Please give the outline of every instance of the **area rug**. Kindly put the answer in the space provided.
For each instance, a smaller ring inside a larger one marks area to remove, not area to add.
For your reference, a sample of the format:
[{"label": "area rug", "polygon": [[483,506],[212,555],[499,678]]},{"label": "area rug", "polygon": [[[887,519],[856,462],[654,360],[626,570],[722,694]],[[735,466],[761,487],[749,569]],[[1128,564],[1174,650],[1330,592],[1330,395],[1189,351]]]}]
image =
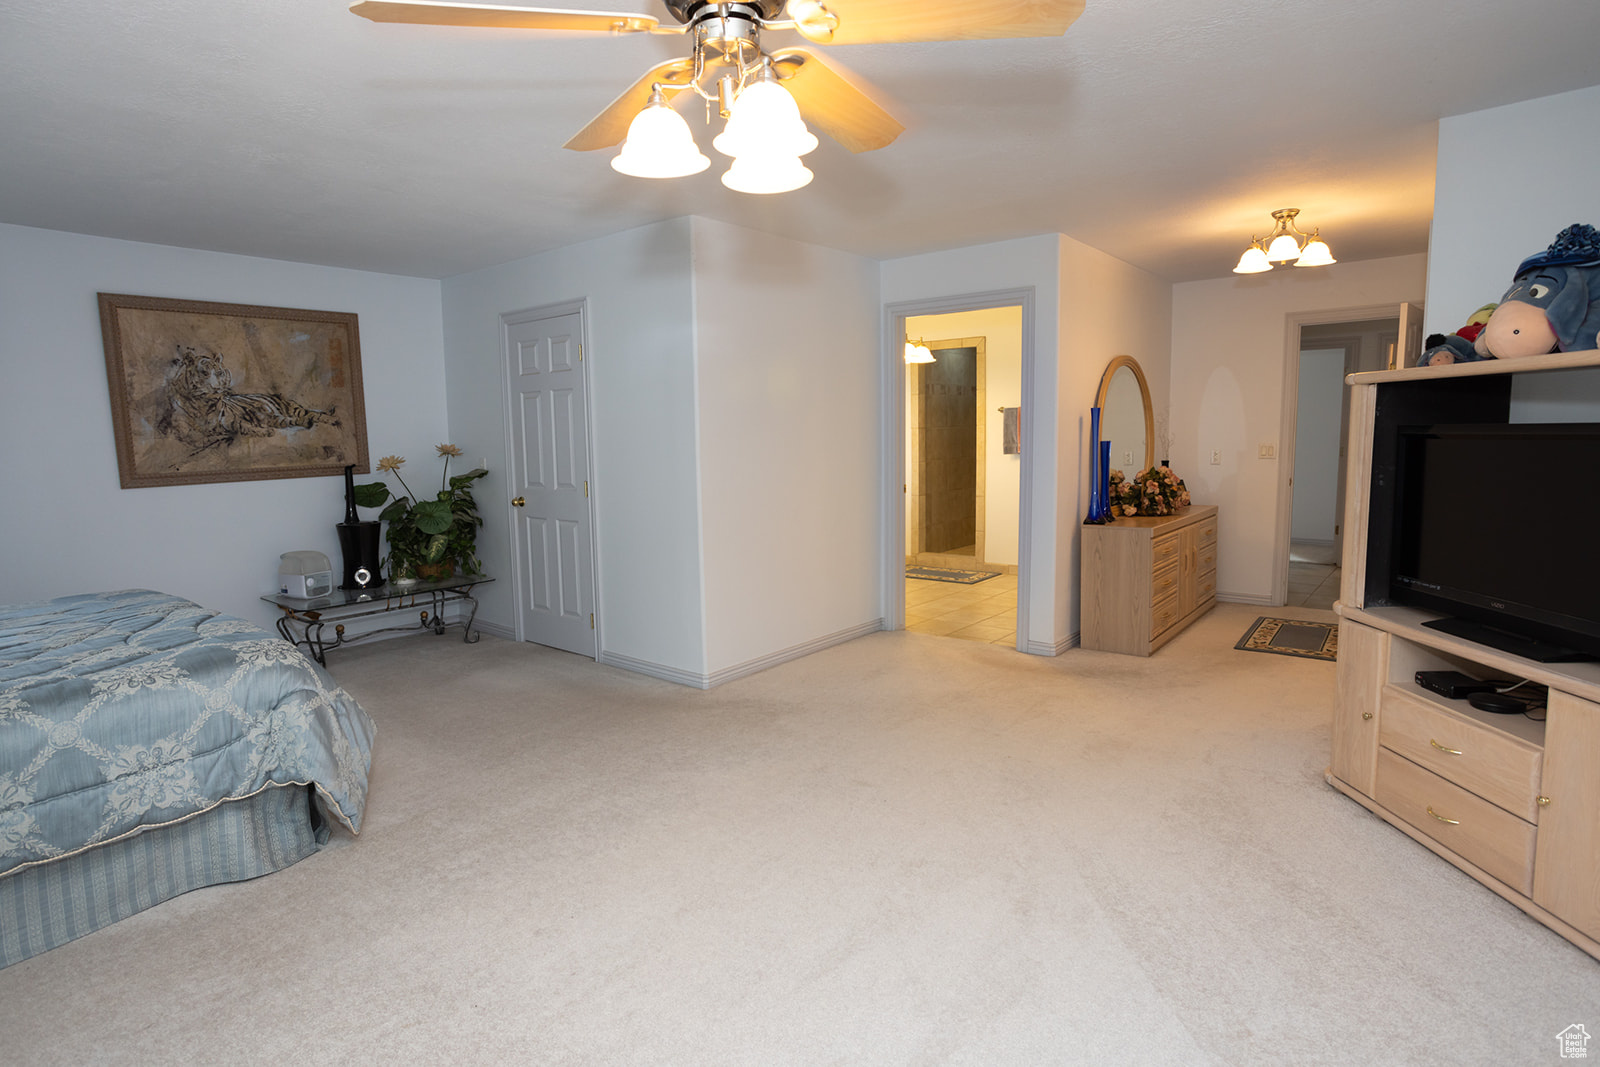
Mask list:
[{"label": "area rug", "polygon": [[965,584],[975,584],[997,576],[996,572],[939,568],[915,566],[908,566],[905,573],[907,578]]},{"label": "area rug", "polygon": [[1338,630],[1336,625],[1321,622],[1262,617],[1257,619],[1234,647],[1241,650],[1262,652],[1332,661],[1336,659]]}]

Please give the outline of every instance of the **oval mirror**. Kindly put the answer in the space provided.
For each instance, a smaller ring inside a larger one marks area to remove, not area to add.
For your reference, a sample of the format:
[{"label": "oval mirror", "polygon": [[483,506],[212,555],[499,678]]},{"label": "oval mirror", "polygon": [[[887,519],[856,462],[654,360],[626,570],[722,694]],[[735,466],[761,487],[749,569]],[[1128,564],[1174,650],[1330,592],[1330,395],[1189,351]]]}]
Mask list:
[{"label": "oval mirror", "polygon": [[1158,462],[1154,452],[1154,429],[1149,389],[1139,364],[1131,356],[1119,355],[1109,363],[1103,375],[1097,398],[1097,406],[1101,408],[1100,440],[1111,442],[1110,469],[1120,469],[1129,479]]}]

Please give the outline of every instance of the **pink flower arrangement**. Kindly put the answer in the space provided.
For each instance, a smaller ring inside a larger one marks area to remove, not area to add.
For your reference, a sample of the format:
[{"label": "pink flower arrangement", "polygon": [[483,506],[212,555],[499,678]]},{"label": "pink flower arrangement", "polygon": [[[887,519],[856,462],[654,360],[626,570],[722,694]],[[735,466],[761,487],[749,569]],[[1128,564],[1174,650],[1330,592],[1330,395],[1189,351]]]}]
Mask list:
[{"label": "pink flower arrangement", "polygon": [[1191,502],[1189,493],[1182,479],[1166,466],[1154,466],[1137,474],[1133,481],[1128,481],[1120,470],[1109,471],[1110,491],[1110,514],[1112,518],[1129,517],[1137,515],[1156,516],[1173,514],[1177,509],[1189,506]]}]

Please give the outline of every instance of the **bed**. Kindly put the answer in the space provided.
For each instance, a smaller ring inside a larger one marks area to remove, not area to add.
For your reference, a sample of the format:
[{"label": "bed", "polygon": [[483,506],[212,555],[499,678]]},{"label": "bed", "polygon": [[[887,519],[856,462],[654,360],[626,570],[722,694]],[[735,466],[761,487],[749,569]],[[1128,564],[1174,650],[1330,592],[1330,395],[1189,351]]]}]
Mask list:
[{"label": "bed", "polygon": [[364,710],[298,649],[261,627],[161,592],[126,590],[0,607],[0,967],[8,966],[195,888],[260,876],[297,862],[328,841],[333,824],[360,831],[374,727]]}]

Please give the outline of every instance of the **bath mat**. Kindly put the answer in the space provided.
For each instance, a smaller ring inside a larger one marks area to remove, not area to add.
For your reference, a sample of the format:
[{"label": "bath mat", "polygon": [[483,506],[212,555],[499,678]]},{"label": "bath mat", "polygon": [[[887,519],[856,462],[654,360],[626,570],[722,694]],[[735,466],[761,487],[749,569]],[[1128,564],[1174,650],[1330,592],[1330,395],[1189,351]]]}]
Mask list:
[{"label": "bath mat", "polygon": [[1338,630],[1336,625],[1321,622],[1262,617],[1257,619],[1234,647],[1241,650],[1263,652],[1332,661],[1336,659]]},{"label": "bath mat", "polygon": [[967,584],[974,584],[997,576],[996,572],[937,568],[916,566],[908,566],[905,573],[907,578]]}]

